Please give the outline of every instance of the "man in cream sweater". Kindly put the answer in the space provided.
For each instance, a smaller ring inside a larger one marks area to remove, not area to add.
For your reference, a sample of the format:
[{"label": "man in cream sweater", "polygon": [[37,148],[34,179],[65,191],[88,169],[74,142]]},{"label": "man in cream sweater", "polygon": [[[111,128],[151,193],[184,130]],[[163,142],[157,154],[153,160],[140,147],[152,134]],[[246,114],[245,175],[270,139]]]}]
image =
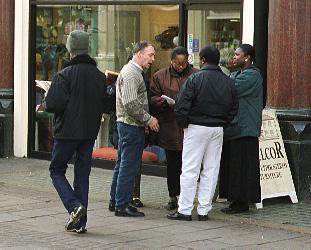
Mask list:
[{"label": "man in cream sweater", "polygon": [[159,131],[159,125],[157,119],[149,114],[147,93],[142,73],[144,68],[149,68],[155,60],[155,50],[152,44],[146,41],[138,42],[133,50],[133,59],[123,67],[117,80],[116,87],[116,103],[117,127],[119,136],[118,147],[118,158],[114,170],[111,188],[109,210],[115,212],[115,216],[139,217],[144,216],[144,213],[139,211],[134,207],[130,205],[132,199],[132,195],[134,183],[134,178],[138,170],[143,151],[145,138],[145,127],[149,127],[152,131]]}]

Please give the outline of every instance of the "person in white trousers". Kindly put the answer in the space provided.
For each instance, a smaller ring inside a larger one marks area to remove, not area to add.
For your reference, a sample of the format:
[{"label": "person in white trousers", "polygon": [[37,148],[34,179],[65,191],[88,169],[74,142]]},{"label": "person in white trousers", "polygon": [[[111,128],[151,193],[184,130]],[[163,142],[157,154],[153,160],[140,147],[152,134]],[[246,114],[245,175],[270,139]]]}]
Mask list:
[{"label": "person in white trousers", "polygon": [[199,53],[201,65],[201,70],[189,77],[183,86],[178,96],[175,108],[176,119],[179,126],[184,128],[183,150],[182,157],[182,173],[180,178],[181,190],[178,205],[178,211],[167,215],[168,219],[192,221],[192,217],[193,203],[196,192],[198,178],[200,177],[198,192],[198,205],[197,210],[198,216],[198,220],[205,221],[208,219],[208,214],[212,207],[212,200],[215,190],[218,178],[223,140],[223,127],[228,125],[232,121],[238,110],[238,101],[236,89],[234,85],[234,81],[224,74],[218,65],[220,56],[218,49],[211,47],[205,47]]}]

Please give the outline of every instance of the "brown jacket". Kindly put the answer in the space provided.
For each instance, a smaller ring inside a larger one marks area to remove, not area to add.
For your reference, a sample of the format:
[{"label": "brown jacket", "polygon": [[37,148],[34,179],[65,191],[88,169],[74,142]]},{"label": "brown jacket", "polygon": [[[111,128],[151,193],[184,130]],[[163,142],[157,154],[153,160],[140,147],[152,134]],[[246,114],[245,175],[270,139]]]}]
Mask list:
[{"label": "brown jacket", "polygon": [[168,150],[182,150],[183,138],[183,129],[179,128],[176,122],[174,110],[174,107],[170,107],[160,96],[165,95],[175,100],[183,84],[187,78],[189,76],[193,73],[197,72],[198,70],[189,65],[180,75],[171,66],[160,70],[154,74],[150,85],[149,94],[151,110],[151,114],[159,119],[160,127],[158,142],[161,147]]}]

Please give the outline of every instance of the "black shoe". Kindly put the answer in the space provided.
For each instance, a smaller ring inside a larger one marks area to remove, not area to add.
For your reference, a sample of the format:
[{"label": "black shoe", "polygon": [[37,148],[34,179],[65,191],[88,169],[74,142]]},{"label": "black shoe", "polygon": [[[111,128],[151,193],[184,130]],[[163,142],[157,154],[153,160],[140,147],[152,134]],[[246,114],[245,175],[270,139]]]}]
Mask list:
[{"label": "black shoe", "polygon": [[115,216],[124,217],[143,217],[146,215],[142,212],[138,211],[135,207],[129,206],[128,207],[121,209],[116,208],[115,211]]},{"label": "black shoe", "polygon": [[198,221],[207,221],[208,219],[208,215],[198,215]]},{"label": "black shoe", "polygon": [[190,215],[186,215],[182,214],[177,211],[175,212],[167,215],[167,218],[173,220],[181,220],[188,221],[192,221],[192,216]]},{"label": "black shoe", "polygon": [[75,230],[74,232],[79,233],[77,234],[82,234],[87,232],[87,228],[86,230],[85,226],[84,226],[80,227],[80,228]]},{"label": "black shoe", "polygon": [[86,215],[86,208],[82,205],[79,206],[74,208],[74,209],[70,214],[69,219],[65,227],[65,230],[68,231],[72,231],[78,227],[79,227],[81,217]]},{"label": "black shoe", "polygon": [[239,207],[239,203],[234,201],[230,203],[229,208],[234,209],[238,209]]},{"label": "black shoe", "polygon": [[226,214],[235,214],[240,213],[247,212],[249,211],[249,207],[230,207],[230,206],[226,208],[222,208],[221,211],[222,212]]},{"label": "black shoe", "polygon": [[111,202],[109,204],[108,210],[112,212],[116,211],[115,210],[115,204]]},{"label": "black shoe", "polygon": [[84,226],[78,226],[70,230],[65,230],[68,232],[74,232],[80,234],[86,233],[87,231],[86,227]]},{"label": "black shoe", "polygon": [[174,210],[178,208],[178,206],[177,202],[170,202],[172,201],[168,202],[167,206],[166,207],[167,210],[170,211]]},{"label": "black shoe", "polygon": [[220,209],[220,211],[226,214],[231,214],[233,210],[234,212],[235,208],[231,208],[230,206],[228,207],[227,207]]},{"label": "black shoe", "polygon": [[170,197],[170,200],[167,205],[166,208],[168,211],[171,211],[178,208],[178,201],[176,197]]},{"label": "black shoe", "polygon": [[133,198],[131,202],[131,204],[135,207],[143,207],[144,206],[140,199],[138,198]]}]

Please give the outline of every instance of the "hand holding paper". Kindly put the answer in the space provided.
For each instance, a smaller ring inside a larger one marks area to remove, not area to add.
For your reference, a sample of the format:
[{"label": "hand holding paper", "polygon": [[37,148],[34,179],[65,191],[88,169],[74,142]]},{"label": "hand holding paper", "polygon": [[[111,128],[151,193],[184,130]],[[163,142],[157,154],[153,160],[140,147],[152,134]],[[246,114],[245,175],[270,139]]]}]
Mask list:
[{"label": "hand holding paper", "polygon": [[117,79],[119,74],[118,72],[110,71],[111,70],[106,70],[105,72],[107,84],[115,84],[115,83]]},{"label": "hand holding paper", "polygon": [[36,86],[37,87],[45,91],[45,95],[46,95],[51,85],[51,81],[35,80]]},{"label": "hand holding paper", "polygon": [[161,95],[161,98],[165,99],[169,105],[175,105],[175,100],[165,95]]}]

